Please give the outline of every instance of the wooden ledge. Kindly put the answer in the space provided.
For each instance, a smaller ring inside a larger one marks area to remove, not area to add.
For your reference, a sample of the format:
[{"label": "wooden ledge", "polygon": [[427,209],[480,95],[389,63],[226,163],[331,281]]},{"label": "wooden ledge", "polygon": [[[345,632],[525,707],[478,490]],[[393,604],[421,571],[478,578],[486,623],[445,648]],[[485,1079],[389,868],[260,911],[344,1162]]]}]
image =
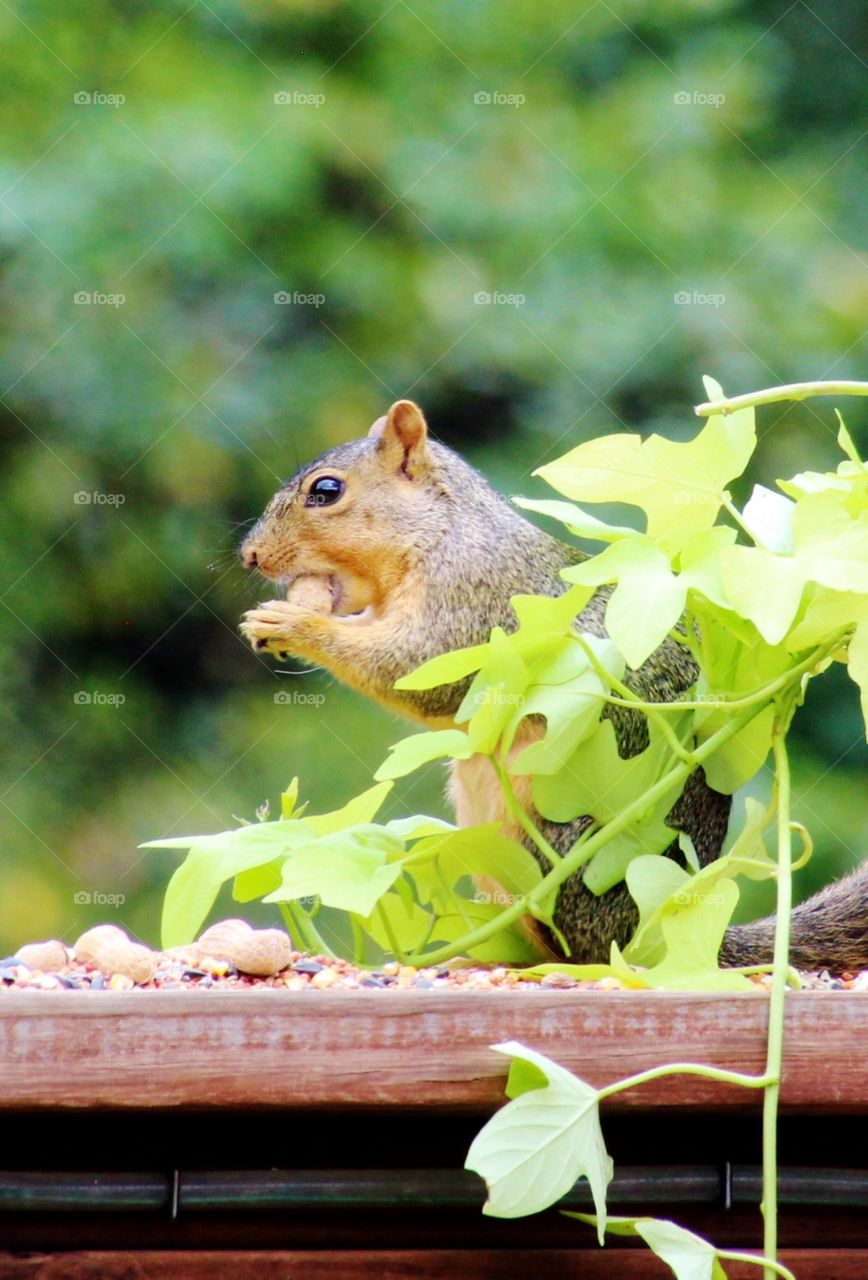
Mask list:
[{"label": "wooden ledge", "polygon": [[[239,991],[20,992],[0,992],[0,1108],[163,1107],[230,1108],[314,1107],[403,1107],[490,1110],[502,1103],[507,1060],[488,1048],[494,1041],[517,1040],[545,1053],[597,1086],[670,1061],[690,1061],[759,1075],[764,1070],[768,994],[696,994],[641,992],[333,991],[329,992]],[[820,1111],[868,1112],[868,993],[809,991],[788,994],[782,1106]],[[759,1108],[762,1091],[750,1092],[691,1075],[663,1079],[613,1097],[606,1107],[652,1109],[669,1106],[722,1110]]]}]

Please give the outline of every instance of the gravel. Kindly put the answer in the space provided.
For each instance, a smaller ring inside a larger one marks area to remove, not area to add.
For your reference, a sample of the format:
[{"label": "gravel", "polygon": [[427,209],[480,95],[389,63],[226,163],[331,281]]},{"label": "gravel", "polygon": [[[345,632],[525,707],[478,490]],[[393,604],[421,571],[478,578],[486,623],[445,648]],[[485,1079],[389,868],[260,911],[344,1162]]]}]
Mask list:
[{"label": "gravel", "polygon": [[[613,990],[624,989],[618,978],[607,977],[596,981],[579,980],[567,974],[550,973],[538,981],[522,979],[518,971],[502,966],[475,966],[461,959],[452,964],[418,968],[391,961],[374,970],[360,969],[345,960],[293,951],[288,966],[273,977],[255,977],[240,973],[222,958],[204,959],[196,968],[169,953],[157,953],[159,958],[152,980],[138,985],[124,974],[105,975],[92,965],[75,960],[73,950],[67,949],[67,963],[50,972],[39,970],[13,956],[0,961],[0,992],[86,990],[182,990],[195,991],[267,988],[292,991],[375,990],[458,990],[467,991],[490,990],[513,992]],[[828,971],[801,974],[804,990],[868,991],[868,970],[832,976]],[[770,985],[770,975],[755,975],[751,981],[762,990]]]}]

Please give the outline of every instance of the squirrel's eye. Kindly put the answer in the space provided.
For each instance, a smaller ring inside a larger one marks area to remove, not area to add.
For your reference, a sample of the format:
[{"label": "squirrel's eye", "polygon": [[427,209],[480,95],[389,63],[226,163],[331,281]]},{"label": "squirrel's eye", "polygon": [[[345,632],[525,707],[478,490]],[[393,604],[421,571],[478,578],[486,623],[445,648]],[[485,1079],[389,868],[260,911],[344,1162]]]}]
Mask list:
[{"label": "squirrel's eye", "polygon": [[305,506],[326,506],[335,503],[342,495],[345,489],[344,481],[332,476],[321,476],[311,486],[306,499]]}]

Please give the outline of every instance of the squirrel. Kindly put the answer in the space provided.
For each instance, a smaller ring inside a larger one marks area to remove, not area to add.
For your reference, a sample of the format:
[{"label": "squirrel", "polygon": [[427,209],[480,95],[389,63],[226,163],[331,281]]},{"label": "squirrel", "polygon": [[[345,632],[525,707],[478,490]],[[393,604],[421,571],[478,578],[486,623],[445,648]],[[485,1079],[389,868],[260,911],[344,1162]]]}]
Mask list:
[{"label": "squirrel", "polygon": [[[494,626],[513,632],[518,622],[509,600],[517,594],[561,595],[568,588],[559,571],[588,557],[531,524],[460,455],[430,437],[422,410],[410,400],[400,400],[361,438],[331,449],[303,468],[276,493],[240,547],[241,563],[286,588],[286,596],[246,612],[240,629],[256,650],[311,660],[381,704],[431,728],[451,727],[471,678],[428,690],[399,691],[395,681],[436,655],[486,642]],[[868,875],[856,872],[824,889],[793,910],[790,958],[800,968],[845,971],[868,967]],[[575,963],[608,961],[612,940],[623,948],[636,928],[638,912],[624,882],[596,897],[577,872],[559,890],[553,917]],[[721,855],[732,798],[711,789],[700,766],[689,777],[666,821],[674,830],[669,856],[680,857],[677,832],[690,836],[702,866]],[[502,789],[486,756],[453,762],[449,791],[459,825],[498,821],[504,831],[527,845],[547,871],[542,855],[508,819]],[[669,637],[637,671],[628,670],[624,682],[645,701],[672,701],[691,687],[699,673],[687,648]],[[724,966],[762,965],[773,959],[774,918],[729,927],[719,954]],[[516,793],[556,852],[565,855],[592,819],[555,824],[533,811],[529,777],[514,778]],[[611,717],[622,758],[637,754],[648,744],[647,724],[641,713],[612,705],[603,713]],[[575,621],[582,630],[605,637],[605,606],[611,587],[598,590]],[[563,954],[551,932],[542,930],[549,951]],[[542,926],[527,922],[539,941]]]}]

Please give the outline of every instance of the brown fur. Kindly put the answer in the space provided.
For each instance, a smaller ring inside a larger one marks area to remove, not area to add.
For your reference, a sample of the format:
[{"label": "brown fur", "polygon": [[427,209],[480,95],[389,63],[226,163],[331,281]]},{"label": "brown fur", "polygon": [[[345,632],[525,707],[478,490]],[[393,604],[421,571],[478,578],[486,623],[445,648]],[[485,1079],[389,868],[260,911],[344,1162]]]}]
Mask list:
[{"label": "brown fur", "polygon": [[[430,657],[486,641],[495,625],[512,632],[517,624],[509,599],[516,594],[561,595],[566,588],[559,571],[583,556],[530,524],[461,457],[429,437],[422,413],[411,401],[398,401],[365,438],[332,449],[301,470],[273,498],[240,549],[244,563],[281,584],[285,596],[246,613],[241,629],[256,649],[298,656],[325,666],[341,680],[392,709],[434,728],[449,726],[470,681],[419,692],[397,691],[394,682]],[[868,877],[859,873],[821,892],[793,912],[793,960],[805,967],[856,968],[868,965]],[[613,940],[624,946],[635,927],[637,912],[624,884],[596,898],[577,874],[560,889],[554,919],[576,961],[606,960]],[[697,768],[666,821],[690,835],[703,865],[719,855],[728,822],[730,798],[713,791]],[[689,688],[699,674],[685,647],[669,639],[625,682],[646,700],[671,700]],[[507,820],[498,783],[486,761],[476,758],[454,768],[451,788],[460,823]],[[764,964],[770,957],[774,923],[768,920],[728,929],[721,954],[725,964]],[[622,757],[638,754],[647,744],[647,722],[636,712],[613,708],[611,715]],[[534,817],[558,853],[567,853],[589,820],[558,824]],[[345,490],[332,506],[307,505],[311,485],[326,475],[343,482]],[[602,636],[608,588],[602,588],[578,617],[581,628]],[[528,779],[516,778],[525,802],[529,804]]]}]

